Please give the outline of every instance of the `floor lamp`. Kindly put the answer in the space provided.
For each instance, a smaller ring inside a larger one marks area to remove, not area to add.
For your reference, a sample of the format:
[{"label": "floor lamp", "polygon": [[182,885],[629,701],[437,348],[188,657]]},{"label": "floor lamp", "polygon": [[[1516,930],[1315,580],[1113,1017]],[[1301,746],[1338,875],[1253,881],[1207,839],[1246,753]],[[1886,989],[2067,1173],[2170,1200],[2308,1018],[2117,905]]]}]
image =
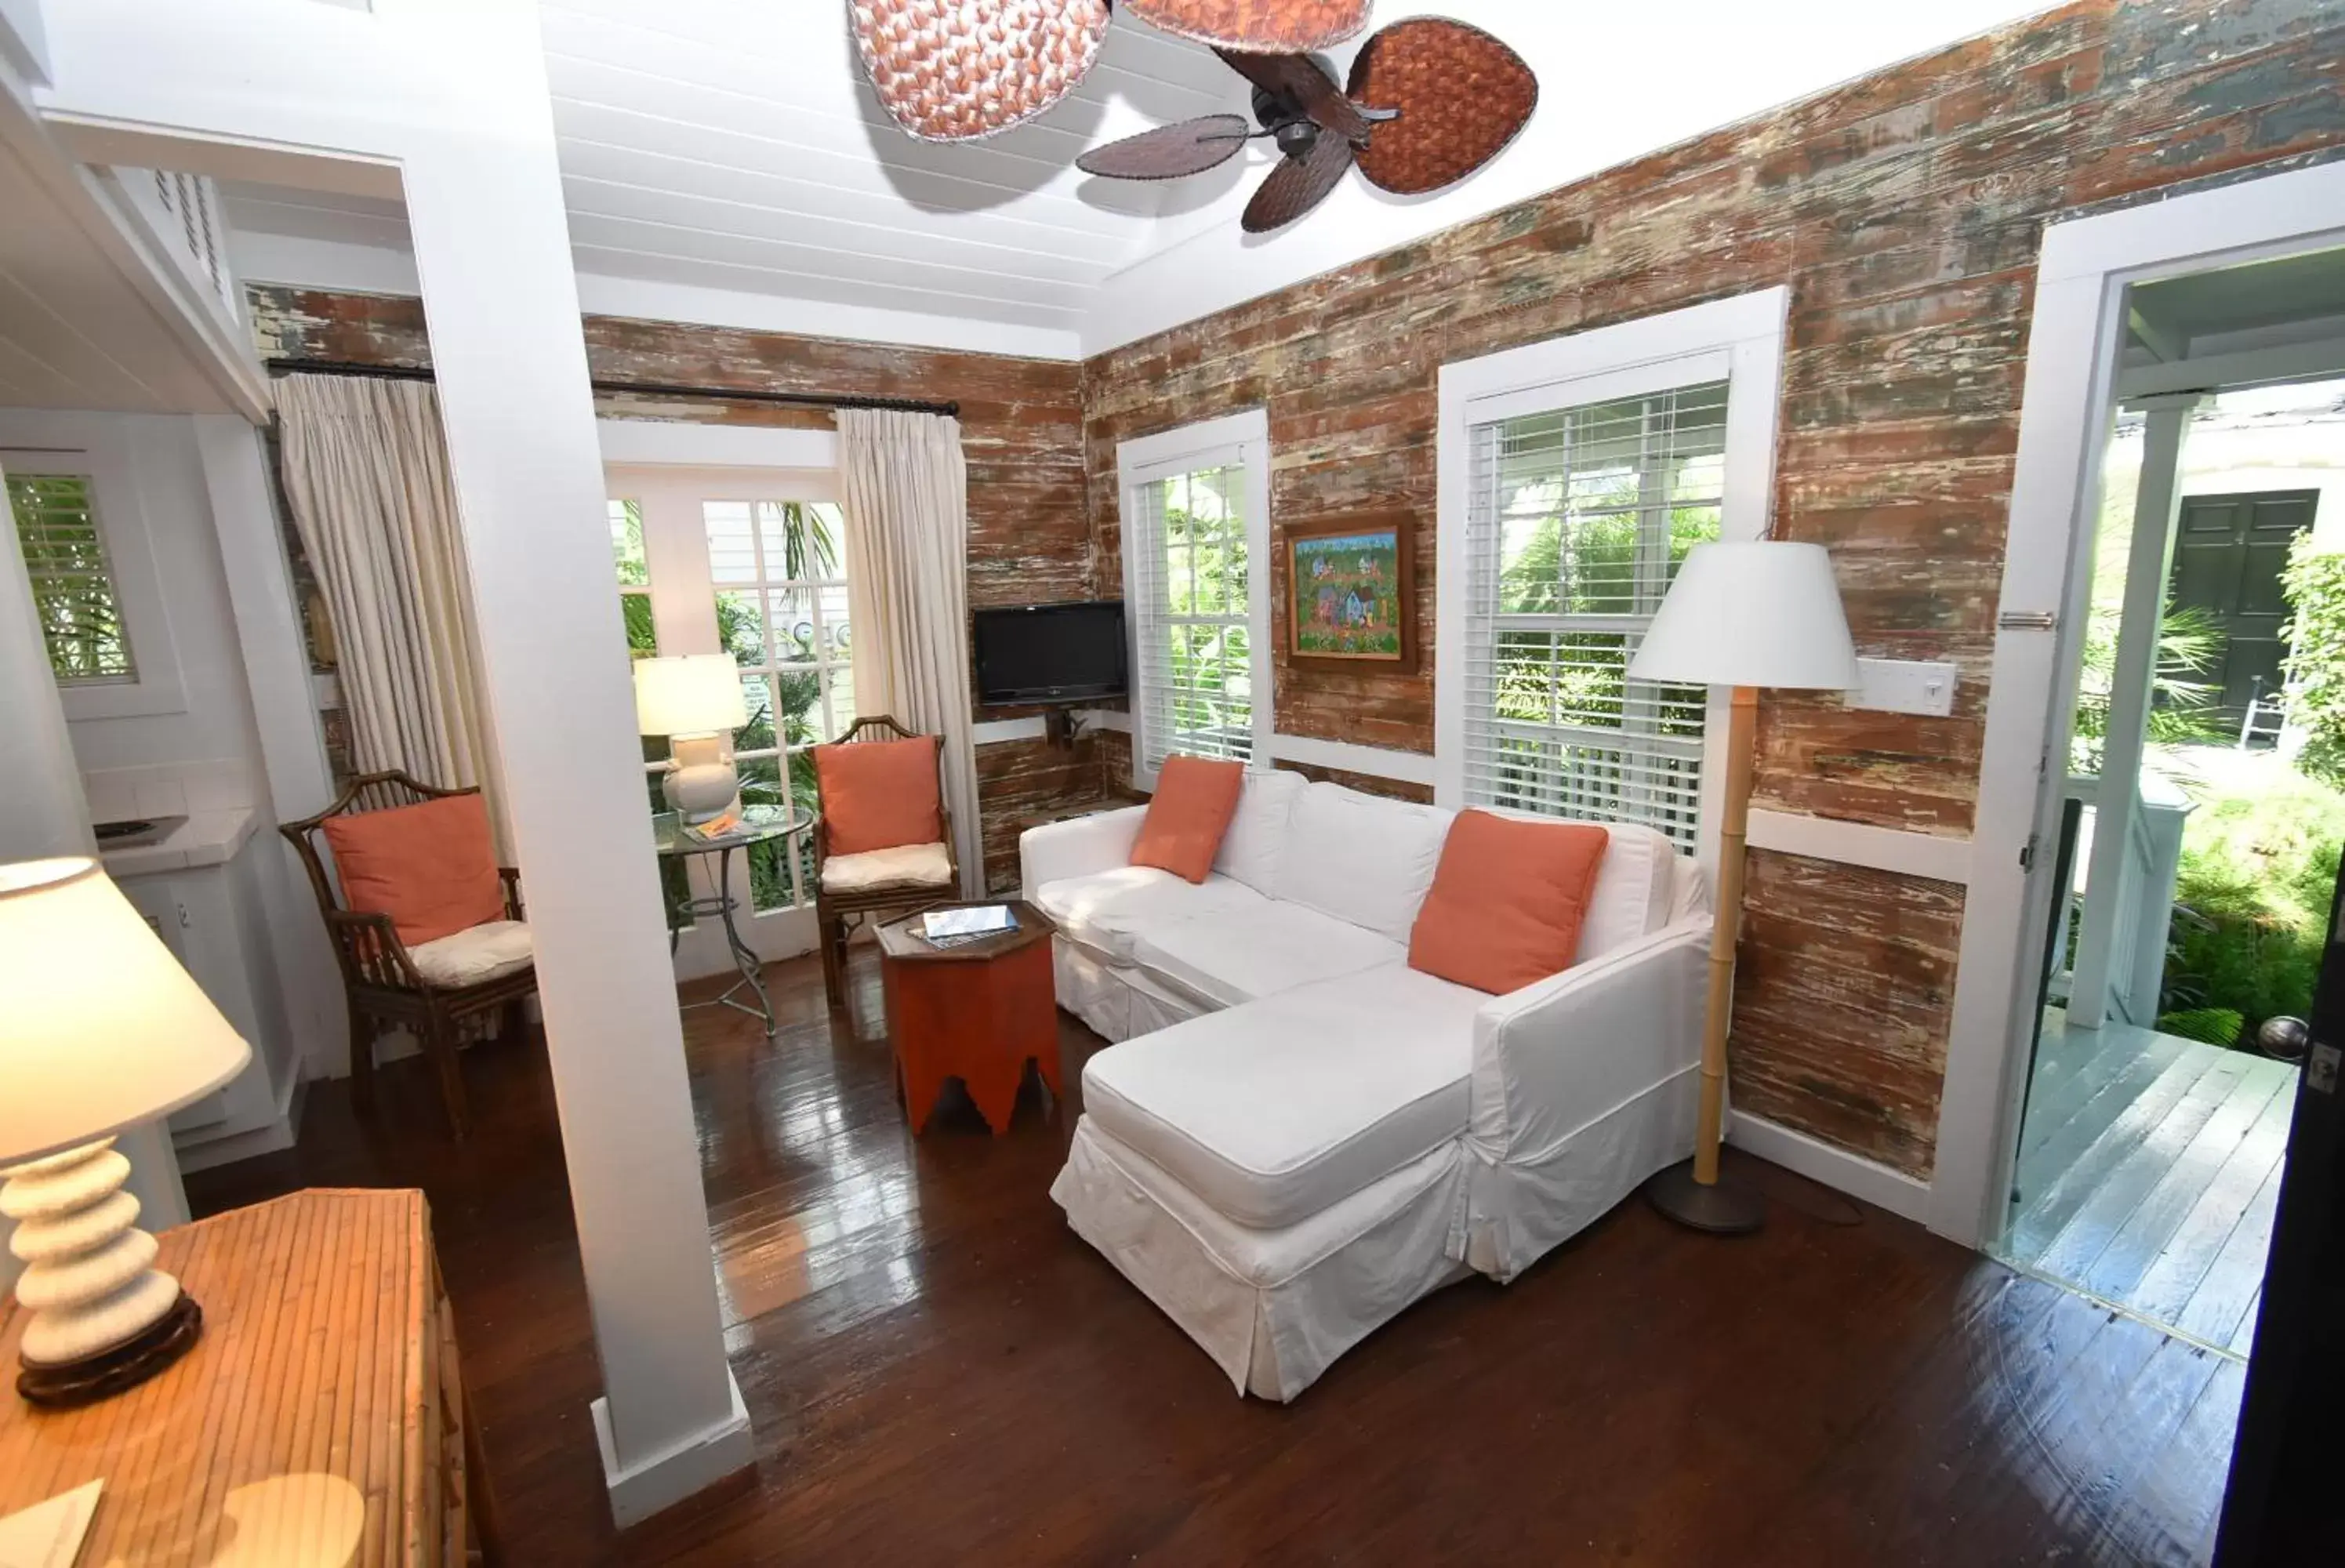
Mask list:
[{"label": "floor lamp", "polygon": [[1720,1157],[1737,937],[1744,883],[1745,845],[1752,775],[1758,688],[1848,690],[1858,683],[1853,651],[1827,551],[1821,545],[1763,541],[1699,545],[1685,559],[1626,674],[1632,683],[1731,687],[1730,723],[1694,1157],[1656,1176],[1646,1189],[1653,1207],[1682,1224],[1718,1234],[1740,1234],[1758,1229],[1764,1214],[1758,1195],[1720,1181]]}]

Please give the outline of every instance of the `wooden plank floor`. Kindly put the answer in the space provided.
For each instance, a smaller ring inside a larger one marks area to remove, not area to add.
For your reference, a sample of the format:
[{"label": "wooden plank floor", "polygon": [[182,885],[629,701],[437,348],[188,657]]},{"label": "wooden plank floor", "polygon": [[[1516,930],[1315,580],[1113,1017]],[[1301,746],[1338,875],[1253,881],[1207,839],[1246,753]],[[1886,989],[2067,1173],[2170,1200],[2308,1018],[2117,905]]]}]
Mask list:
[{"label": "wooden plank floor", "polygon": [[[586,1405],[599,1390],[550,1084],[539,1045],[489,1043],[468,1055],[476,1132],[448,1144],[421,1062],[387,1067],[375,1121],[355,1120],[341,1084],[318,1086],[298,1148],[189,1179],[203,1213],[308,1184],[418,1185],[427,1190],[492,1480],[521,1563],[1593,1562],[1636,1564],[2193,1563],[2205,1561],[2239,1400],[2240,1366],[1752,1160],[1729,1158],[1774,1199],[1767,1229],[1731,1242],[1682,1232],[1630,1201],[1506,1289],[1476,1280],[1436,1294],[1354,1351],[1291,1407],[1237,1399],[1212,1362],[1068,1229],[1046,1196],[1071,1126],[1029,1098],[1009,1136],[990,1138],[963,1107],[916,1141],[896,1108],[872,976],[858,965],[857,1025],[832,1026],[811,960],[770,969],[784,1027],[776,1042],[731,1013],[687,1013],[687,1048],[733,1364],[756,1425],[757,1467],[738,1483],[616,1537],[609,1526]],[[1068,1021],[1061,1046],[1070,1085],[1098,1040]]]},{"label": "wooden plank floor", "polygon": [[2023,1128],[2016,1184],[2019,1197],[2004,1256],[2214,1346],[2244,1355],[2251,1337],[2299,1074],[2290,1065],[2115,1023],[2096,1032],[2067,1030],[2057,1008],[2048,1009]]}]

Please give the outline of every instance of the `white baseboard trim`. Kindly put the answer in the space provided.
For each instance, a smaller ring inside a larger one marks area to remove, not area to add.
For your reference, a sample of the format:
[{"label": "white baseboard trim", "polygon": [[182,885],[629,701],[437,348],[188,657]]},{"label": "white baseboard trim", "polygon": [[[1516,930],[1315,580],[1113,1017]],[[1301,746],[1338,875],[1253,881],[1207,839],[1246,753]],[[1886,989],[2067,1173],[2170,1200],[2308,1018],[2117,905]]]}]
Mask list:
[{"label": "white baseboard trim", "polygon": [[1752,847],[1966,885],[1970,878],[1971,841],[1754,807],[1750,814],[1748,842]]},{"label": "white baseboard trim", "polygon": [[1927,1224],[1930,1184],[1782,1125],[1739,1111],[1732,1114],[1726,1142],[1751,1154],[1919,1224]]},{"label": "white baseboard trim", "polygon": [[624,1471],[618,1466],[606,1399],[595,1398],[590,1408],[614,1523],[623,1530],[669,1507],[755,1462],[754,1438],[743,1397],[728,1368],[729,1416],[717,1424]]},{"label": "white baseboard trim", "polygon": [[1266,744],[1271,758],[1428,786],[1435,784],[1435,758],[1430,754],[1294,735],[1274,734]]}]

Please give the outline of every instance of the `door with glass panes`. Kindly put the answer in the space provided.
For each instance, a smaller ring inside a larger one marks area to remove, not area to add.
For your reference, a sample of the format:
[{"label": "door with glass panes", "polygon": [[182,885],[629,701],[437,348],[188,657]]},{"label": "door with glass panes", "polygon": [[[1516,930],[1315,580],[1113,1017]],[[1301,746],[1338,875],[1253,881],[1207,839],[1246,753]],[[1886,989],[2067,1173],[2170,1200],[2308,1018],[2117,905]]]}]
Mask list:
[{"label": "door with glass panes", "polygon": [[[810,748],[840,733],[854,717],[845,520],[838,504],[835,475],[822,470],[613,467],[607,472],[613,558],[631,656],[730,653],[739,669],[749,723],[731,739],[746,802],[792,802],[819,809]],[[809,952],[816,945],[811,835],[734,853],[733,892],[743,905],[736,919],[752,948],[767,960]],[[713,921],[678,930],[676,966],[679,979],[725,972],[731,965]],[[716,859],[701,855],[685,864],[663,862],[663,887],[671,905],[688,894],[711,894]],[[645,736],[646,829],[665,806],[659,779],[670,748],[666,736]]]}]

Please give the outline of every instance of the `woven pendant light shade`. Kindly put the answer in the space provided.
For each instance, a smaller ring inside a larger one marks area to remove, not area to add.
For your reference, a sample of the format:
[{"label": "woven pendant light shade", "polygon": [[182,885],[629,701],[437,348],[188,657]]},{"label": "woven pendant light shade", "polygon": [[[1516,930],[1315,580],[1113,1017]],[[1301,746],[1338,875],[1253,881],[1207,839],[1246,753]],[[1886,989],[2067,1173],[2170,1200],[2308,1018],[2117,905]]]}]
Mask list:
[{"label": "woven pendant light shade", "polygon": [[1097,58],[1110,22],[1108,0],[848,0],[859,55],[880,103],[899,126],[917,138],[939,142],[970,140],[1007,130],[1048,110],[1082,80]]},{"label": "woven pendant light shade", "polygon": [[1355,36],[1367,23],[1371,0],[1124,0],[1132,14],[1163,31],[1214,46],[1256,53],[1303,53],[1329,47]]},{"label": "woven pendant light shade", "polygon": [[1446,19],[1423,18],[1400,21],[1378,32],[1356,55],[1349,76],[1348,96],[1363,107],[1398,110],[1398,118],[1379,126],[1356,160],[1364,177],[1386,191],[1406,195],[1430,191],[1462,179],[1496,157],[1526,125],[1538,102],[1538,81],[1528,66],[1506,44],[1476,27]]}]

